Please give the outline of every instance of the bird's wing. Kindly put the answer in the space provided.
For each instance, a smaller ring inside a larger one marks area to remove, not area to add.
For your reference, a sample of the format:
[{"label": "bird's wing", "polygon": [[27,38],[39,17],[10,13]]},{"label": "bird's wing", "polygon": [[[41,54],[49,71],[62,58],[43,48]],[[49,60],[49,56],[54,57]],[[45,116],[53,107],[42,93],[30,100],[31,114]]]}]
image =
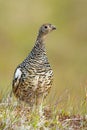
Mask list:
[{"label": "bird's wing", "polygon": [[13,91],[16,91],[20,82],[20,81],[22,74],[21,68],[17,68],[14,74],[13,82],[12,87],[13,85]]}]

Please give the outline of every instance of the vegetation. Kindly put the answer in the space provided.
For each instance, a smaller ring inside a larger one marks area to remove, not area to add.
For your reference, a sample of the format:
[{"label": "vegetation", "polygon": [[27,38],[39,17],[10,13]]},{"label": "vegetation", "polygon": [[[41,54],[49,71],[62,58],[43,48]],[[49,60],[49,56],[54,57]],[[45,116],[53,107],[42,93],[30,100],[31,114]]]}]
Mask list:
[{"label": "vegetation", "polygon": [[[79,115],[81,114],[75,114],[73,110],[74,109],[66,111],[64,109],[60,109],[56,106],[59,104],[50,105],[44,104],[43,103],[39,106],[34,106],[32,110],[28,105],[23,102],[18,102],[14,97],[14,96],[11,97],[8,95],[5,100],[4,98],[0,104],[0,130],[86,130],[87,128],[87,115],[86,113]],[[83,107],[86,111],[87,105],[87,101],[85,100],[82,105],[83,105]]]}]

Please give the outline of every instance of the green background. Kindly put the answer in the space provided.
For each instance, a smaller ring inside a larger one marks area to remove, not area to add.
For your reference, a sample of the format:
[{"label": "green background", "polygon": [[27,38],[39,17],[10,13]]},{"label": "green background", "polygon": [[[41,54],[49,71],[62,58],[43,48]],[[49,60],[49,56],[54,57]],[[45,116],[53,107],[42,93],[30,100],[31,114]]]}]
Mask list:
[{"label": "green background", "polygon": [[82,98],[85,98],[86,94],[87,84],[86,86],[87,76],[87,0],[35,0],[7,0],[9,1],[4,0],[0,0],[0,91],[7,92],[8,89],[11,88],[11,85],[14,71],[16,67],[28,54],[31,50],[34,45],[39,27],[44,23],[51,23],[55,25],[57,29],[57,30],[49,34],[46,40],[46,45],[47,53],[49,60],[54,72],[54,83],[52,87],[51,92],[49,96],[51,98],[48,98],[50,102],[54,102],[57,100],[61,99],[62,102],[68,99],[69,100],[75,105],[80,102]]}]

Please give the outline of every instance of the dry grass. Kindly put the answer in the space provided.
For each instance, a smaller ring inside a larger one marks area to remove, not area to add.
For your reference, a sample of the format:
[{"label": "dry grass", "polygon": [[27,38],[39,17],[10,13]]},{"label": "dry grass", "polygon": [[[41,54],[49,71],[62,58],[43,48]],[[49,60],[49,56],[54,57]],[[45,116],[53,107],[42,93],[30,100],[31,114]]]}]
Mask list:
[{"label": "dry grass", "polygon": [[29,108],[28,104],[22,103],[17,102],[15,98],[14,100],[14,97],[7,96],[5,99],[4,98],[0,104],[0,130],[87,130],[87,117],[86,112],[84,115],[74,114],[74,113],[72,114],[63,110],[59,110],[56,105],[52,106],[49,106],[42,104],[38,107],[34,106],[32,110]]}]

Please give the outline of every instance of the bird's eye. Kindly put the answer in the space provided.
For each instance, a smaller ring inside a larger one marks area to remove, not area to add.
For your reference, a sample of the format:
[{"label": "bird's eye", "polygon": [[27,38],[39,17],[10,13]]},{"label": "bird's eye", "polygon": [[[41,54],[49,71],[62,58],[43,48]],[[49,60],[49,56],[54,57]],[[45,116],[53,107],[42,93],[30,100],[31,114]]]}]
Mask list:
[{"label": "bird's eye", "polygon": [[46,29],[49,27],[45,26],[43,27]]}]

